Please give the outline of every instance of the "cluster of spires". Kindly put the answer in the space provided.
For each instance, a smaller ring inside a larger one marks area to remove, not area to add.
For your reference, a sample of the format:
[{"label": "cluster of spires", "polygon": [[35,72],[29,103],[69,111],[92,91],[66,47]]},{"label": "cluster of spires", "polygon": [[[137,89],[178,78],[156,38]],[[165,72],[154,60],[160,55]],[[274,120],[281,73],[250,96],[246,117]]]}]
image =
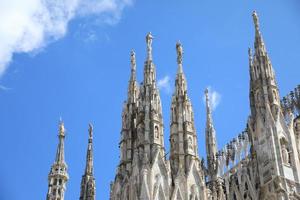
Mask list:
[{"label": "cluster of spires", "polygon": [[[47,200],[63,200],[67,182],[69,178],[67,171],[67,165],[64,158],[64,144],[65,132],[64,123],[61,121],[59,125],[59,132],[58,136],[59,140],[55,161],[51,168],[49,175],[49,186],[47,196]],[[253,11],[253,18],[255,26],[255,59],[266,59],[267,65],[259,65],[255,66],[253,60],[252,51],[249,47],[249,60],[251,84],[252,84],[257,80],[271,79],[276,87],[275,75],[269,59],[267,53],[259,27],[258,15]],[[219,177],[217,155],[218,155],[215,129],[213,125],[212,112],[209,101],[209,92],[207,88],[205,91],[206,103],[206,137],[207,169],[204,169],[207,173],[209,181],[217,181]],[[86,160],[86,166],[84,174],[82,177],[81,186],[80,200],[95,200],[95,179],[93,173],[93,128],[91,124],[89,126],[89,133],[88,146]],[[178,66],[175,84],[176,88],[173,96],[172,103],[178,103],[185,101],[189,104],[191,104],[187,94],[187,87],[182,65],[183,55],[183,49],[181,44],[178,41],[176,45],[177,55],[177,62]],[[145,63],[144,76],[144,81],[142,85],[145,91],[150,84],[156,90],[155,76],[155,69],[152,60],[152,41],[153,37],[150,32],[146,37],[147,49],[147,59]],[[131,74],[129,83],[127,104],[136,104],[139,93],[144,91],[139,91],[136,80],[136,64],[135,53],[132,49],[131,54]],[[288,109],[295,108],[299,110],[300,88],[299,86],[288,96],[282,99],[281,106]],[[179,148],[180,153],[169,156],[172,162],[172,158],[180,160],[185,160],[182,156],[185,153],[191,154],[192,159],[198,159],[197,142],[195,142],[195,147],[193,147],[193,152],[186,152],[186,150]],[[192,108],[190,111],[189,121],[194,123]],[[161,115],[161,108],[158,104],[157,107],[156,112]],[[149,147],[145,144],[143,144],[145,149],[148,148],[157,148],[157,146]],[[162,140],[159,145],[164,154]],[[180,163],[179,168],[183,168],[185,161]],[[196,141],[197,137],[194,130],[193,136]],[[276,94],[274,94],[274,99],[276,99]],[[255,115],[255,110],[251,113]],[[142,144],[132,144],[137,146]],[[180,118],[175,120],[184,120]],[[135,154],[135,152],[131,152],[131,154]],[[160,104],[160,99],[158,99],[159,104]],[[146,132],[146,127],[144,127]],[[179,169],[171,169],[175,170]]]},{"label": "cluster of spires", "polygon": [[[48,177],[48,190],[46,198],[48,200],[64,200],[64,197],[66,188],[66,184],[69,179],[69,176],[67,170],[68,167],[65,161],[64,142],[65,136],[65,132],[64,122],[60,119],[59,126],[59,132],[58,136],[59,140],[55,160],[50,170]],[[92,124],[89,124],[88,134],[89,132],[88,145],[86,159],[86,164],[84,173],[82,177],[81,183],[80,200],[95,200],[95,194],[96,190],[95,183],[93,161],[93,128]]]},{"label": "cluster of spires", "polygon": [[[194,125],[194,120],[192,106],[187,94],[187,84],[183,70],[182,62],[183,60],[183,48],[179,41],[176,45],[177,55],[177,62],[178,66],[175,83],[175,90],[172,98],[171,113],[171,124],[170,143],[171,141],[170,159],[172,178],[181,171],[187,171],[189,163],[193,160],[199,161],[197,142],[197,137]],[[278,100],[279,94],[275,78],[275,74],[268,55],[266,49],[260,29],[257,13],[254,11],[252,15],[255,27],[254,54],[249,47],[250,94],[251,110],[252,117],[255,117],[257,111],[264,112],[265,105],[269,105],[273,115],[274,119],[278,116]],[[146,37],[147,49],[147,58],[145,62],[144,73],[144,80],[139,88],[136,82],[136,64],[134,51],[131,52],[131,75],[128,93],[128,99],[125,103],[125,110],[123,111],[124,117],[128,112],[130,106],[127,105],[134,103],[137,107],[137,113],[130,113],[134,116],[144,115],[143,110],[139,108],[144,106],[150,102],[145,101],[144,96],[139,94],[145,89],[145,86],[151,86],[144,94],[156,88],[155,77],[155,69],[152,58],[152,41],[153,37],[150,32]],[[207,176],[209,182],[213,182],[218,181],[220,174],[218,171],[220,170],[218,158],[218,153],[216,135],[213,123],[212,114],[209,99],[209,92],[206,88],[205,92],[206,102],[206,142],[207,166],[202,165],[203,170]],[[117,177],[127,176],[126,173],[131,170],[130,164],[125,167],[125,163],[131,163],[135,156],[126,156],[128,151],[132,153],[140,151],[138,144],[135,144],[139,138],[135,139],[134,130],[128,139],[130,146],[124,147],[128,142],[123,138],[127,133],[129,129],[136,129],[135,125],[131,126],[122,133],[121,150],[121,160]],[[259,95],[252,93],[257,91],[255,86],[266,86],[269,91],[258,91],[265,93]],[[165,148],[161,142],[160,147]],[[157,112],[161,115],[161,109]],[[140,121],[137,116],[137,123]],[[145,135],[149,134],[145,130]],[[141,150],[147,151],[146,148]],[[150,104],[153,102],[151,98]]]},{"label": "cluster of spires", "polygon": [[[206,99],[206,137],[207,145],[206,143],[207,157],[207,172],[209,176],[209,179],[214,180],[218,177],[218,169],[216,157],[217,153],[217,146],[216,135],[213,123],[211,105],[209,97],[209,92],[208,88],[204,91]],[[175,91],[173,95],[173,99],[186,98],[190,104],[191,104],[189,99],[187,95],[187,84],[183,69],[182,63],[183,59],[183,48],[179,40],[176,44],[177,60],[178,65],[176,78],[175,85]],[[135,53],[133,49],[131,52],[131,73],[129,83],[128,95],[128,99],[126,103],[130,102],[135,104],[138,98],[137,94],[136,67],[136,62]],[[150,31],[146,36],[147,50],[147,59],[145,63],[152,62],[152,41],[153,37]],[[198,155],[198,151],[197,142],[195,142],[195,146],[196,146],[195,150],[194,157],[199,160]],[[186,152],[182,152],[178,154],[180,154],[184,157]],[[192,117],[192,122],[194,127],[193,113],[191,113]],[[183,168],[184,162],[178,167]],[[195,133],[194,137],[197,138],[196,133]],[[145,66],[145,72],[147,69]],[[155,78],[151,80],[155,81]],[[148,80],[144,80],[145,83]],[[146,79],[148,77],[143,77]]]}]

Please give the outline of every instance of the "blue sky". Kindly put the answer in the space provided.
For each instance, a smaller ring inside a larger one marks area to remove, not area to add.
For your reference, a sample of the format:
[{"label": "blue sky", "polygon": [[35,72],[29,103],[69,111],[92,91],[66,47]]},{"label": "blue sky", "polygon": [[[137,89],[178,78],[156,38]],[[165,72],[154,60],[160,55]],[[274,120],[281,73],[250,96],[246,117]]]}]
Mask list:
[{"label": "blue sky", "polygon": [[[119,155],[118,143],[120,138],[122,103],[126,98],[130,69],[130,49],[136,49],[138,80],[142,81],[143,63],[146,57],[145,34],[151,30],[154,37],[153,46],[153,58],[156,65],[158,80],[164,83],[160,91],[163,107],[166,148],[168,152],[169,122],[169,111],[177,65],[175,47],[176,41],[180,40],[184,49],[184,69],[188,83],[189,95],[193,104],[199,144],[200,155],[205,156],[204,136],[205,110],[202,98],[205,88],[209,86],[219,97],[219,103],[213,113],[219,148],[223,147],[229,140],[244,130],[249,112],[248,92],[249,88],[248,61],[247,48],[253,46],[254,30],[251,14],[256,9],[260,18],[261,30],[276,73],[281,95],[285,95],[299,83],[300,63],[300,4],[297,0],[235,1],[163,1],[110,1],[72,0],[66,1],[64,6],[58,7],[60,12],[55,14],[47,5],[41,5],[39,0],[30,0],[31,4],[19,4],[22,0],[14,0],[0,3],[0,16],[6,14],[6,18],[0,17],[0,56],[0,95],[1,103],[0,122],[1,141],[0,150],[0,200],[21,200],[46,198],[48,173],[54,160],[57,143],[58,120],[62,116],[67,132],[65,150],[70,179],[67,185],[66,200],[79,199],[80,180],[84,170],[89,121],[94,124],[94,140],[95,172],[97,188],[97,199],[109,199],[109,183],[114,177]],[[39,18],[46,9],[53,18]],[[16,15],[21,19],[15,23]]]}]

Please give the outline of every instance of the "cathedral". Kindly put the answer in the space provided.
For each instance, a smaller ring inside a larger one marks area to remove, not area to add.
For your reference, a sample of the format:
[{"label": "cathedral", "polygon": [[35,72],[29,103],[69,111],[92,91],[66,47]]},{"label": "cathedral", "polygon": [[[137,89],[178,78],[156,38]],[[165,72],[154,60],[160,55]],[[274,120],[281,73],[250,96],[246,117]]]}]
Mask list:
[{"label": "cathedral", "polygon": [[[213,122],[209,91],[205,89],[206,105],[206,126],[205,130],[206,158],[202,158],[198,153],[197,134],[195,128],[193,107],[188,95],[187,84],[183,68],[183,48],[180,43],[176,43],[177,61],[178,66],[170,111],[170,149],[166,152],[164,144],[164,126],[161,101],[156,81],[156,70],[152,55],[152,44],[153,38],[150,32],[146,37],[147,55],[144,65],[144,74],[143,81],[138,85],[136,78],[136,67],[135,52],[131,51],[131,72],[129,81],[127,98],[123,105],[120,147],[120,159],[116,172],[115,178],[110,186],[110,200],[300,200],[300,84],[283,98],[280,97],[274,71],[261,34],[257,13],[253,11],[253,18],[255,30],[254,48],[248,50],[250,83],[249,91],[250,107],[250,113],[244,130],[238,135],[221,148],[217,146],[217,137]],[[59,141],[55,161],[50,170],[48,178],[48,187],[47,200],[64,200],[64,195],[68,179],[67,166],[64,159],[64,126],[62,121],[59,127]],[[80,200],[95,200],[95,179],[93,175],[93,128],[90,124],[86,161],[86,166],[81,183]]]},{"label": "cathedral", "polygon": [[[65,131],[64,124],[61,120],[59,126],[59,131],[58,135],[59,141],[56,154],[55,160],[50,170],[48,177],[48,191],[46,196],[46,200],[64,200],[64,196],[66,189],[66,184],[69,178],[67,170],[67,165],[64,158],[64,145]],[[84,173],[82,177],[80,189],[80,195],[79,200],[95,200],[95,193],[96,191],[93,165],[93,127],[90,123],[88,131],[89,135],[86,159],[86,165]]]}]

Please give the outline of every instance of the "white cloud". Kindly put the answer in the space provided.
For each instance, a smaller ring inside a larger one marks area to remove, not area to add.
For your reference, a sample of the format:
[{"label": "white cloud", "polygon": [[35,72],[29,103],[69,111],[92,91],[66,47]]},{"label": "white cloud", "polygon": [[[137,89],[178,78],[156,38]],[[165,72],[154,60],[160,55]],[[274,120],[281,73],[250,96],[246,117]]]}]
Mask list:
[{"label": "white cloud", "polygon": [[9,88],[3,85],[0,85],[0,90],[4,91],[11,90],[11,88]]},{"label": "white cloud", "polygon": [[[212,87],[208,86],[210,87],[206,87],[208,88],[210,103],[210,107],[211,105],[212,110],[215,110],[220,103],[221,101],[221,94],[217,92],[218,91],[212,89]],[[206,99],[204,94],[203,99],[204,104],[206,103]]]},{"label": "white cloud", "polygon": [[168,95],[171,91],[170,81],[170,77],[167,75],[165,76],[161,79],[158,80],[157,85],[159,89],[164,90]]},{"label": "white cloud", "polygon": [[3,74],[8,65],[11,61],[15,53],[28,53],[36,51],[46,46],[49,42],[54,41],[64,36],[67,32],[69,22],[76,17],[83,17],[89,15],[95,15],[98,22],[114,24],[120,19],[121,13],[124,7],[132,4],[132,0],[25,0],[9,0],[0,2],[0,76]]}]

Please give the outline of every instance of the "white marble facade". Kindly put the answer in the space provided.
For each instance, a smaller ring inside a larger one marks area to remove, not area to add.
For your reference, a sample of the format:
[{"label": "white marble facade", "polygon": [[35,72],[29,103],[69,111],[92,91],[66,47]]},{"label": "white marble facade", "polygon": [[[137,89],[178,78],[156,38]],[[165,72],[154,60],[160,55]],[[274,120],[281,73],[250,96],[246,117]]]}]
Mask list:
[{"label": "white marble facade", "polygon": [[175,88],[172,98],[170,124],[170,153],[165,153],[164,142],[164,130],[160,97],[156,82],[156,72],[152,54],[152,36],[150,32],[146,37],[147,49],[147,56],[144,66],[144,81],[139,85],[136,80],[136,70],[135,53],[131,51],[131,74],[128,89],[128,97],[123,106],[120,148],[120,162],[117,168],[115,179],[111,184],[110,199],[115,200],[229,200],[277,200],[300,199],[300,164],[299,160],[300,150],[300,119],[299,115],[300,101],[300,86],[293,92],[281,101],[274,71],[261,34],[257,13],[253,11],[253,17],[255,28],[255,35],[254,50],[249,49],[250,97],[250,104],[251,112],[244,130],[228,143],[225,147],[218,150],[216,132],[214,128],[208,94],[206,90],[207,109],[206,138],[206,163],[198,154],[197,136],[194,123],[194,115],[192,105],[187,93],[187,82],[183,70],[183,49],[180,43],[176,44],[178,68],[175,83]]},{"label": "white marble facade", "polygon": [[[244,130],[222,148],[218,149],[217,142],[217,136],[213,121],[208,91],[205,89],[206,103],[206,127],[205,131],[206,151],[206,159],[201,158],[198,153],[198,140],[194,122],[194,113],[191,101],[188,96],[187,83],[183,70],[183,48],[180,43],[176,43],[177,61],[178,66],[170,111],[170,150],[165,152],[164,141],[164,127],[161,102],[158,88],[156,82],[156,71],[152,54],[152,44],[153,38],[150,32],[146,37],[147,55],[144,65],[144,78],[142,83],[138,84],[136,80],[136,67],[135,52],[131,51],[131,73],[129,82],[127,100],[123,103],[121,138],[120,143],[120,161],[117,167],[115,178],[110,187],[110,200],[296,200],[300,198],[300,84],[291,93],[281,99],[273,68],[265,46],[261,32],[257,13],[253,11],[253,18],[255,29],[254,51],[249,48],[250,102],[251,112]],[[69,178],[64,157],[64,148],[65,130],[63,122],[60,122],[58,135],[59,141],[55,161],[50,170],[48,178],[49,185],[46,200],[64,200],[67,182]],[[96,191],[93,162],[93,127],[90,125],[85,169],[80,186],[80,200],[96,200]]]}]

